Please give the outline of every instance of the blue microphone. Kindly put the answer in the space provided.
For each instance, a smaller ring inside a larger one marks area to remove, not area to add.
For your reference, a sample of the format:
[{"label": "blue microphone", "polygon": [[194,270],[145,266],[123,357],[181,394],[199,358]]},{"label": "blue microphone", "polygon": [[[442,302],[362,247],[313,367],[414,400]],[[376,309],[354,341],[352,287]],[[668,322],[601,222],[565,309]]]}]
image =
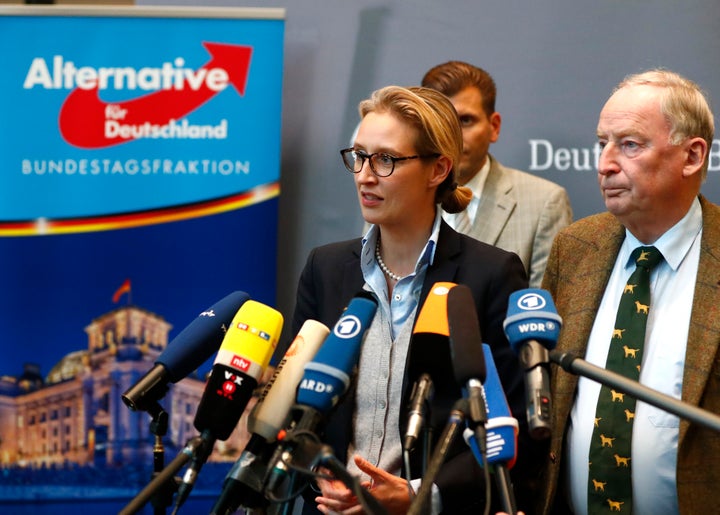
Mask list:
[{"label": "blue microphone", "polygon": [[377,301],[371,296],[357,296],[352,299],[347,308],[335,325],[332,331],[318,351],[313,360],[305,365],[304,374],[298,387],[296,403],[325,413],[335,406],[340,397],[346,392],[350,384],[350,376],[358,361],[364,335],[374,316],[377,308]]},{"label": "blue microphone", "polygon": [[[491,350],[488,344],[482,344],[486,370],[486,376],[484,388],[488,412],[487,431],[486,457],[488,465],[493,465],[498,489],[502,497],[504,511],[510,514],[516,514],[515,499],[509,475],[509,470],[514,466],[516,459],[519,425],[517,420],[511,414],[509,405],[502,387]],[[482,454],[474,432],[470,428],[466,428],[463,434],[465,440],[472,450],[478,463],[483,466]]]},{"label": "blue microphone", "polygon": [[203,311],[169,343],[156,360],[154,367],[121,396],[124,403],[132,410],[146,411],[155,403],[164,396],[168,389],[168,383],[174,383],[186,377],[205,362],[219,349],[228,328],[238,310],[250,297],[247,293],[236,290]]},{"label": "blue microphone", "polygon": [[305,365],[304,372],[297,389],[296,402],[291,411],[292,420],[286,435],[275,450],[265,485],[266,497],[272,501],[281,484],[288,477],[290,468],[312,468],[319,457],[316,452],[318,439],[315,431],[329,411],[334,407],[349,388],[352,374],[357,364],[365,334],[371,323],[377,309],[377,301],[370,293],[362,291],[353,298],[312,360]]},{"label": "blue microphone", "polygon": [[[487,429],[487,464],[505,464],[510,470],[514,465],[516,460],[517,442],[519,427],[518,421],[511,414],[507,400],[501,384],[489,344],[482,344],[487,374],[484,386],[488,414]],[[464,438],[472,450],[479,464],[483,465],[477,440],[474,433],[469,427],[464,430]]]},{"label": "blue microphone", "polygon": [[556,345],[562,323],[549,292],[541,289],[523,289],[512,293],[509,298],[507,315],[503,325],[506,336],[513,351],[519,356],[519,360],[524,369],[526,412],[530,436],[535,439],[549,438],[551,434],[551,423],[550,419],[551,403],[549,380],[549,353]]}]

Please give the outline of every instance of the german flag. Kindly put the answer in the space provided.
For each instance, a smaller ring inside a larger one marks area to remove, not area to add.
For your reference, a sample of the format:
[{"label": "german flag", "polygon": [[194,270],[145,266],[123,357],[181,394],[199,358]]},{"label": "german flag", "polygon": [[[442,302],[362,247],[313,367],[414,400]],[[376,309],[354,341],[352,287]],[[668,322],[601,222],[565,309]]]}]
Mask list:
[{"label": "german flag", "polygon": [[126,293],[130,293],[131,289],[131,282],[128,277],[122,284],[115,292],[112,298],[113,303],[118,303],[122,295]]}]

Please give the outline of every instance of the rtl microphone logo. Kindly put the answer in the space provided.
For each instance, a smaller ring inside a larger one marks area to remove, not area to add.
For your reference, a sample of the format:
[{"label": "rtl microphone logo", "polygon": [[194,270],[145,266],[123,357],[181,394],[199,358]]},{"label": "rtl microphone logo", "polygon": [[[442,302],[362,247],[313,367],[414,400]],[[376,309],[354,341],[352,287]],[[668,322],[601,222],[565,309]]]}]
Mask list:
[{"label": "rtl microphone logo", "polygon": [[270,334],[265,331],[258,329],[259,328],[249,326],[249,324],[242,322],[238,322],[236,326],[238,330],[246,331],[267,341],[271,340]]}]

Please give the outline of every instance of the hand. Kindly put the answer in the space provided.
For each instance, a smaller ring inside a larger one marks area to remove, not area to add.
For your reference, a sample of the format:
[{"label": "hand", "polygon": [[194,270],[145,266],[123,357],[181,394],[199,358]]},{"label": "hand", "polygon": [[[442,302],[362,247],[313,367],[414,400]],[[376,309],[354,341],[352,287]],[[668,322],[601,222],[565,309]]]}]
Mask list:
[{"label": "hand", "polygon": [[[321,491],[321,496],[316,497],[314,501],[318,504],[317,509],[324,514],[329,514],[340,513],[348,515],[355,513],[361,513],[361,508],[355,495],[347,487],[342,481],[335,479],[318,478],[317,483]],[[320,469],[319,472],[326,476],[330,475],[329,471],[325,469]]]},{"label": "hand", "polygon": [[374,466],[371,463],[359,456],[354,456],[355,463],[361,471],[370,476],[371,479],[369,483],[363,483],[363,486],[367,488],[373,497],[379,501],[387,511],[389,515],[397,514],[402,515],[406,514],[411,504],[411,501],[408,484],[406,480]]},{"label": "hand", "polygon": [[[407,482],[401,478],[374,466],[366,460],[359,456],[354,456],[355,463],[361,471],[370,476],[370,481],[361,482],[361,486],[367,489],[376,500],[382,504],[389,514],[404,515],[409,509],[411,502]],[[318,479],[318,483],[323,494],[315,499],[318,504],[318,510],[325,514],[339,513],[343,515],[357,515],[365,513],[358,500],[346,486],[339,480]]]}]

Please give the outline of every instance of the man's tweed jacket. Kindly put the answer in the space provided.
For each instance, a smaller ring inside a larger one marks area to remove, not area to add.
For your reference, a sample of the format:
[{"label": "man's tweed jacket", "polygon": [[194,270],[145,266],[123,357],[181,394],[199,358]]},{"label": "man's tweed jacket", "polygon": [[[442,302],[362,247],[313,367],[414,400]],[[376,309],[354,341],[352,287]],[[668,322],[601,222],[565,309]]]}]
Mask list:
[{"label": "man's tweed jacket", "polygon": [[[551,252],[543,285],[552,295],[564,322],[557,348],[584,358],[587,343],[605,288],[625,234],[623,226],[608,212],[583,219],[563,230],[556,239]],[[700,196],[703,216],[703,227],[699,265],[691,316],[682,387],[682,401],[720,415],[720,208]],[[679,433],[677,479],[680,514],[685,515],[720,513],[720,433],[681,419]],[[542,479],[543,495],[537,513],[563,513],[553,502],[562,502],[561,484],[563,442],[569,415],[576,389],[578,377],[554,366],[552,376],[553,408],[553,433],[550,451]]]}]

